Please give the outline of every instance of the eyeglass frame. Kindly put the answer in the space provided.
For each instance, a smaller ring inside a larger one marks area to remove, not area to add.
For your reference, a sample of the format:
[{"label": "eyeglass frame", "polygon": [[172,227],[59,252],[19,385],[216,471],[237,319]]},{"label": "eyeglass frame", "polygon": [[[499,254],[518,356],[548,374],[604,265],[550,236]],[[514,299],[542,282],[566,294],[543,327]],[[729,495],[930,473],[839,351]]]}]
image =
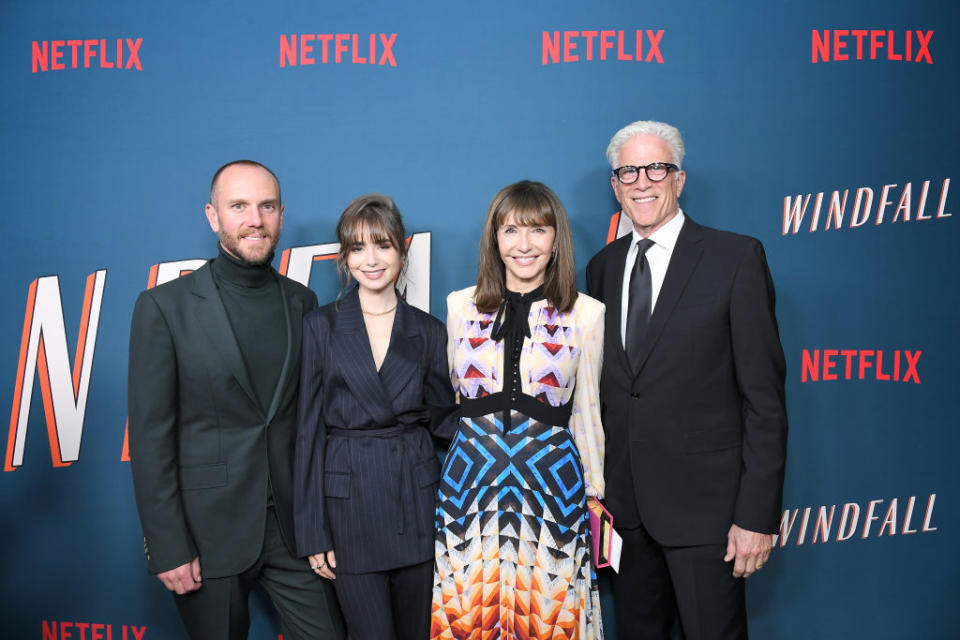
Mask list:
[{"label": "eyeglass frame", "polygon": [[[640,170],[642,169],[648,180],[655,183],[661,182],[667,179],[671,170],[680,172],[680,167],[676,164],[664,162],[656,162],[646,165],[624,165],[612,170],[612,175],[622,184],[634,184],[639,180]],[[619,172],[624,169],[631,169],[635,170],[637,175],[636,179],[630,182],[625,182],[621,177]],[[650,176],[649,171],[651,167],[658,169],[666,167],[667,171],[663,178],[658,179],[654,179]]]}]

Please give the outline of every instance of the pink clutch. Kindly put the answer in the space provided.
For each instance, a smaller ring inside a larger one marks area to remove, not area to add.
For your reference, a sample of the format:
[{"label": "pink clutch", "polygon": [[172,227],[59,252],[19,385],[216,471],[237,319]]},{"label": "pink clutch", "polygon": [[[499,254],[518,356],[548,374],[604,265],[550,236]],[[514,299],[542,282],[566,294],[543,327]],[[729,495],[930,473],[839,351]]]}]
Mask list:
[{"label": "pink clutch", "polygon": [[600,568],[609,566],[610,562],[612,539],[612,516],[598,500],[592,500],[587,502],[592,538],[592,544],[593,560],[595,567]]}]

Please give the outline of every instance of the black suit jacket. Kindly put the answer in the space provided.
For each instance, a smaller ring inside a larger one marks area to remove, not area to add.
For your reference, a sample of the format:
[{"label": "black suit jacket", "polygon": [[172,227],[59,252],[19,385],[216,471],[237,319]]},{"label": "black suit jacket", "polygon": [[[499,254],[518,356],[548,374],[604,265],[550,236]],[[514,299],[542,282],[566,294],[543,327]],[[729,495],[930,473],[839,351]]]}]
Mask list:
[{"label": "black suit jacket", "polygon": [[724,543],[731,523],[756,532],[775,533],[779,522],[786,448],[785,365],[775,316],[774,288],[759,240],[702,226],[685,219],[642,345],[642,364],[632,372],[619,337],[624,263],[632,236],[618,239],[596,254],[587,267],[588,292],[607,305],[604,362],[600,390],[603,420],[607,436],[606,501],[614,517],[615,526],[626,528],[643,525],[659,543],[672,546]]},{"label": "black suit jacket", "polygon": [[284,316],[276,320],[288,328],[282,370],[269,407],[260,408],[208,263],[191,274],[141,293],[136,303],[131,326],[129,370],[129,417],[130,451],[136,499],[145,536],[148,570],[155,574],[182,565],[199,555],[202,574],[206,579],[238,574],[254,563],[262,548],[269,494],[271,490],[285,543],[293,553],[292,468],[296,430],[296,406],[300,364],[302,315],[316,307],[316,296],[309,289],[274,272],[280,285]]},{"label": "black suit jacket", "polygon": [[353,573],[381,571],[426,561],[433,557],[435,505],[440,468],[431,433],[448,440],[456,433],[458,413],[447,367],[445,326],[438,319],[399,300],[389,346],[379,373],[375,367],[357,292],[355,288],[341,300],[317,309],[304,319],[303,360],[295,470],[295,511],[298,554],[305,555],[335,549],[338,571]]}]

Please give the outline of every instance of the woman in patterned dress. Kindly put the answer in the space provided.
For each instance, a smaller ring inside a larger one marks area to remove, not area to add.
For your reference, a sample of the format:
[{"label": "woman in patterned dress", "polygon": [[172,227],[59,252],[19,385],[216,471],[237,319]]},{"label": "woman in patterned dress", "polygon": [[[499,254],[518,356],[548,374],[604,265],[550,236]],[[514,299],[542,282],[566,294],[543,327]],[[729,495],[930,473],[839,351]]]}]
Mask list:
[{"label": "woman in patterned dress", "polygon": [[503,188],[492,201],[482,231],[478,285],[448,295],[448,356],[452,382],[461,404],[462,420],[442,470],[439,493],[431,633],[433,639],[602,639],[599,600],[591,558],[587,500],[602,498],[604,441],[599,412],[598,389],[603,343],[603,304],[576,291],[572,238],[564,207],[554,193],[541,183],[524,181]]}]

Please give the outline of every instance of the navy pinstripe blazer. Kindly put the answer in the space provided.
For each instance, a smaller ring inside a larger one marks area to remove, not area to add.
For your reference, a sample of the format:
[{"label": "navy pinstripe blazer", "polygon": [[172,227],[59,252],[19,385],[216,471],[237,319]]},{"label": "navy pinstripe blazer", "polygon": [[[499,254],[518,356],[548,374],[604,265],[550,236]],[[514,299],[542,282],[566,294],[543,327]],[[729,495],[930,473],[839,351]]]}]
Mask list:
[{"label": "navy pinstripe blazer", "polygon": [[304,316],[301,377],[295,468],[294,514],[298,555],[305,556],[334,548],[339,572],[358,573],[387,570],[426,561],[433,557],[435,504],[440,468],[431,434],[451,440],[458,426],[458,414],[447,368],[446,329],[441,321],[399,300],[389,346],[380,371],[376,370],[356,287],[342,299]]}]

